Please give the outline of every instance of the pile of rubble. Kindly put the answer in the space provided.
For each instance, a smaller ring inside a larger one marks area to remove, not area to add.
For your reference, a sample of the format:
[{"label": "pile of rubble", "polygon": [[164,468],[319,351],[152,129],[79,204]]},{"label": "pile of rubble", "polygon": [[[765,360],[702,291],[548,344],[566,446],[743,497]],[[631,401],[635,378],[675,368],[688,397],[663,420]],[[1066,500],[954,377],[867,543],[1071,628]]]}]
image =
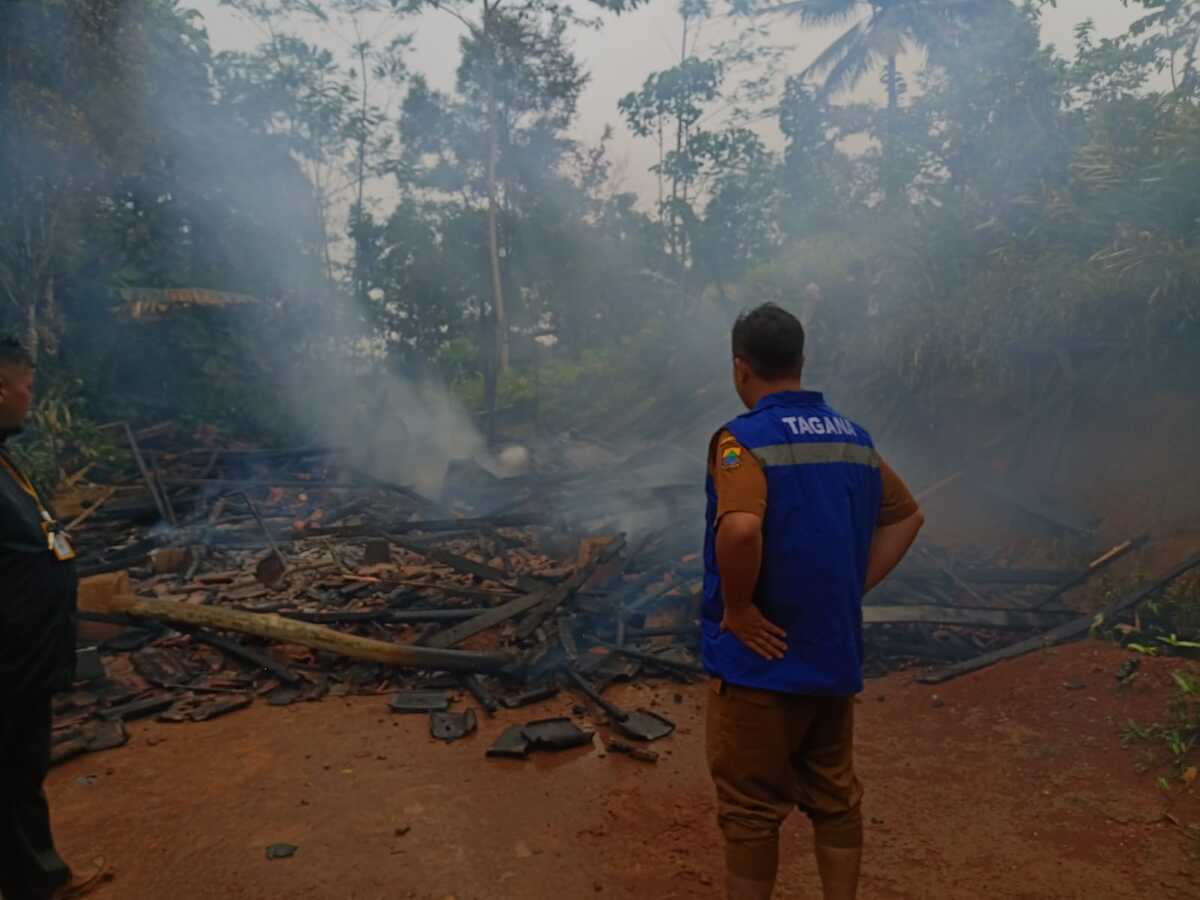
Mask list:
[{"label": "pile of rubble", "polygon": [[[656,454],[603,466],[500,478],[472,463],[453,463],[443,496],[435,500],[357,471],[330,447],[277,450],[179,446],[174,431],[127,432],[138,477],[97,487],[77,478],[67,497],[84,580],[80,603],[84,634],[96,645],[81,655],[81,685],[57,701],[55,759],[120,745],[124,722],[153,715],[163,722],[200,722],[260,702],[278,706],[349,694],[388,695],[393,712],[428,714],[432,736],[453,741],[475,730],[476,711],[451,712],[453,697],[471,695],[483,716],[537,702],[567,688],[588,695],[618,733],[643,741],[666,737],[674,726],[656,712],[613,708],[601,695],[613,681],[656,678],[686,683],[703,675],[698,663],[702,491]],[[1076,570],[1024,570],[930,548],[915,553],[865,608],[870,675],[918,662],[963,663],[1010,646],[1014,633],[1036,634],[1078,621],[1078,614],[1058,605],[1064,593],[1136,545],[1130,540]],[[516,724],[488,752],[511,757],[590,741],[591,735],[570,719]],[[618,741],[611,746],[649,759],[653,754]]]}]

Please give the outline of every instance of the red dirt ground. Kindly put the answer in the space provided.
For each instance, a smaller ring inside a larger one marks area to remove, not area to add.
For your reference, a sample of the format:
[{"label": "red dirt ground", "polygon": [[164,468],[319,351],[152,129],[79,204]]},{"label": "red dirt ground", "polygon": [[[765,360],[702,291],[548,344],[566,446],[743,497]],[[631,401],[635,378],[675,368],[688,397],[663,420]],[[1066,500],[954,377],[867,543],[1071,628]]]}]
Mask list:
[{"label": "red dirt ground", "polygon": [[[48,787],[62,852],[79,863],[102,854],[116,878],[93,895],[100,900],[427,898],[474,900],[574,898],[718,898],[721,860],[710,785],[703,765],[703,684],[681,690],[666,685],[613,691],[625,705],[657,704],[680,725],[677,735],[655,746],[664,754],[656,766],[590,749],[517,761],[485,760],[484,750],[507,723],[568,711],[576,699],[565,694],[547,704],[481,722],[480,733],[450,746],[429,739],[426,718],[391,715],[383,697],[343,699],[279,709],[261,706],[205,724],[134,724],[128,747],[75,760],[52,771]],[[1121,734],[1129,718],[1145,723],[1162,719],[1179,661],[1146,659],[1131,686],[1119,687],[1113,675],[1127,655],[1111,645],[1084,643],[1039,653],[933,688],[916,684],[912,672],[870,681],[860,707],[858,760],[867,791],[868,846],[861,896],[867,899],[1200,898],[1200,781],[1188,789],[1177,778],[1169,796],[1155,782],[1168,768],[1164,752],[1121,747]],[[779,898],[819,897],[805,820],[794,816],[786,829]],[[267,861],[264,848],[279,841],[300,845],[292,859]]]}]

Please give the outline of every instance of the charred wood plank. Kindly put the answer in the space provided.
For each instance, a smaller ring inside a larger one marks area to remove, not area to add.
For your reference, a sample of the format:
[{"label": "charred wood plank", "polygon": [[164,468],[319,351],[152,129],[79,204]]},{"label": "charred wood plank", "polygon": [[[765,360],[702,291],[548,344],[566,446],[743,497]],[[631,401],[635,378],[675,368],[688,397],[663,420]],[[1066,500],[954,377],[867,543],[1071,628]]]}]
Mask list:
[{"label": "charred wood plank", "polygon": [[1063,613],[1045,613],[1022,610],[979,608],[967,608],[950,605],[888,605],[863,607],[863,623],[867,625],[904,623],[1030,630],[1044,629],[1062,623]]},{"label": "charred wood plank", "polygon": [[706,675],[706,670],[701,666],[663,657],[656,654],[640,651],[618,646],[605,641],[593,635],[589,635],[586,637],[594,643],[607,649],[613,654],[670,670],[693,675]]},{"label": "charred wood plank", "polygon": [[975,590],[971,585],[966,582],[946,564],[936,558],[932,552],[926,547],[920,547],[920,551],[933,567],[974,600],[981,605],[987,605],[986,599]]},{"label": "charred wood plank", "polygon": [[1129,552],[1143,544],[1147,540],[1146,536],[1141,536],[1126,541],[1113,547],[1100,556],[1090,562],[1087,568],[1066,582],[1062,584],[1044,598],[1037,602],[1031,609],[1039,610],[1049,605],[1068,591],[1087,582],[1092,576]]},{"label": "charred wood plank", "polygon": [[432,519],[395,522],[384,525],[332,526],[306,529],[305,534],[311,536],[354,537],[376,537],[383,531],[392,534],[416,532],[470,531],[483,528],[522,527],[539,523],[540,517],[530,514],[504,514],[495,516],[452,519]]},{"label": "charred wood plank", "polygon": [[489,717],[493,716],[500,709],[500,703],[487,689],[478,675],[469,674],[464,676],[462,680],[464,685],[484,710]]},{"label": "charred wood plank", "polygon": [[478,578],[500,584],[510,584],[527,594],[545,589],[548,585],[546,581],[523,575],[512,576],[496,568],[435,547],[431,547],[392,535],[387,535],[388,540],[404,549],[433,561]]},{"label": "charred wood plank", "polygon": [[174,487],[202,487],[232,490],[245,490],[259,488],[280,488],[292,490],[315,491],[345,490],[352,491],[368,491],[377,490],[375,486],[367,484],[348,482],[312,481],[290,480],[286,478],[228,479],[211,479],[174,477],[163,479],[163,485]]},{"label": "charred wood plank", "polygon": [[449,648],[455,646],[468,638],[506,622],[532,609],[545,600],[547,596],[555,592],[564,590],[566,586],[560,585],[541,592],[527,594],[472,618],[460,624],[433,635],[420,642],[425,646],[439,648]]},{"label": "charred wood plank", "polygon": [[529,614],[521,623],[517,631],[518,638],[523,639],[528,638],[546,618],[587,582],[598,568],[611,560],[621,552],[625,545],[625,539],[622,535],[609,542],[597,556],[588,564],[582,567],[558,590],[552,591],[545,599],[530,610]]},{"label": "charred wood plank", "polygon": [[602,553],[595,561],[579,570],[562,584],[520,597],[433,636],[423,643],[430,647],[447,648],[452,647],[474,635],[490,629],[523,614],[541,608],[543,616],[554,609],[584,585],[605,558]]},{"label": "charred wood plank", "polygon": [[304,612],[300,611],[281,613],[286,618],[320,624],[355,623],[360,622],[379,622],[389,624],[419,624],[433,622],[458,622],[472,619],[488,611],[488,608],[463,608],[459,609],[403,610],[384,609],[378,610],[333,612]]},{"label": "charred wood plank", "polygon": [[188,635],[192,640],[211,646],[230,656],[241,660],[270,673],[280,680],[288,684],[298,684],[302,679],[280,660],[269,653],[244,646],[237,642],[203,630],[176,626],[178,630]]},{"label": "charred wood plank", "polygon": [[175,703],[175,697],[169,694],[153,696],[100,711],[99,715],[101,719],[109,720],[130,721],[150,716],[161,712],[167,709]]},{"label": "charred wood plank", "polygon": [[129,425],[123,422],[119,424],[123,430],[137,466],[141,475],[162,519],[175,526],[174,516],[168,514],[168,508],[163,496],[161,496],[141,451],[136,438]]},{"label": "charred wood plank", "polygon": [[1152,583],[1115,601],[1098,614],[1082,616],[1030,639],[983,655],[918,679],[921,683],[938,684],[967,673],[976,671],[1000,661],[1013,658],[1060,643],[1082,637],[1094,627],[1107,623],[1140,603],[1178,578],[1200,565],[1200,553],[1197,553]]}]

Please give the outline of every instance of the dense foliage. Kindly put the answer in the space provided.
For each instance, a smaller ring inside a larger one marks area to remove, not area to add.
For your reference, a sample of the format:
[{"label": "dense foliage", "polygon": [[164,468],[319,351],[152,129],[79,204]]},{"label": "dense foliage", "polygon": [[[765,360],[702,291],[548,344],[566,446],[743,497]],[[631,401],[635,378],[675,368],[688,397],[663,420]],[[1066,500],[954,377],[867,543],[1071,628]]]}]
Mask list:
[{"label": "dense foliage", "polygon": [[[1031,348],[1097,359],[1126,379],[1193,376],[1200,317],[1200,86],[1197,74],[1200,4],[1186,0],[1137,0],[1144,13],[1127,35],[1101,37],[1085,22],[1069,57],[1041,42],[1038,2],[829,2],[682,4],[683,51],[611,111],[640,139],[659,142],[659,197],[642,199],[610,189],[609,139],[588,147],[571,136],[588,70],[572,49],[572,30],[603,25],[545,0],[486,0],[436,4],[390,0],[223,0],[263,36],[253,51],[215,53],[186,0],[11,0],[0,11],[0,323],[27,336],[57,379],[82,378],[84,398],[99,418],[177,415],[286,428],[265,384],[286,391],[297,379],[284,371],[353,356],[359,367],[446,379],[477,408],[535,400],[560,423],[584,420],[605,383],[617,390],[747,303],[772,298],[802,311],[823,341],[822,368],[850,367],[920,394],[952,382],[992,393],[1028,364]],[[461,58],[453,90],[435,91],[405,58],[422,8],[452,15],[462,24]],[[179,288],[245,293],[261,299],[254,313],[217,307],[144,323],[127,315],[129,290]],[[807,23],[845,22],[846,31],[809,69],[786,76],[790,55],[767,45],[770,17],[792,15]],[[694,40],[697,22],[733,11],[741,37],[706,49]],[[877,70],[884,88],[880,104],[855,101],[846,91]],[[320,26],[327,42],[301,38],[298,23]],[[615,14],[638,4],[605,2],[593,12]]]}]

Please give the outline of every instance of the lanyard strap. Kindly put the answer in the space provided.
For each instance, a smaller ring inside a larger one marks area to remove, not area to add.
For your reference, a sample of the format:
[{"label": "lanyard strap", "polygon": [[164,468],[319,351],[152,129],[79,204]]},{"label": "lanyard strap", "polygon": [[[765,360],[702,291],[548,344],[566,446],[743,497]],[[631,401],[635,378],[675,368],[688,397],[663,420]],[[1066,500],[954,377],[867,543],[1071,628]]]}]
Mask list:
[{"label": "lanyard strap", "polygon": [[33,498],[38,507],[40,514],[45,518],[48,513],[38,493],[32,484],[16,466],[11,460],[6,452],[0,450],[0,462],[21,489]]},{"label": "lanyard strap", "polygon": [[64,562],[75,558],[76,553],[65,533],[58,532],[56,524],[32,483],[17,467],[5,451],[0,450],[0,464],[11,475],[14,480],[35,502],[39,511],[42,529],[47,541],[48,548],[57,560]]}]

